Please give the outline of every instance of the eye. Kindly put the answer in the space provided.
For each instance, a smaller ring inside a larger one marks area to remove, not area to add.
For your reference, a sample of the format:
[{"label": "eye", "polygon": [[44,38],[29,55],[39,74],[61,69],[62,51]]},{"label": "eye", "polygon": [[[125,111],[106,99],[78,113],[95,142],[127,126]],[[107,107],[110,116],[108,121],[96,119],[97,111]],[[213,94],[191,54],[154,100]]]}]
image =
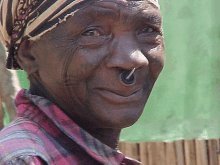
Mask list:
[{"label": "eye", "polygon": [[81,35],[88,36],[100,36],[101,35],[99,31],[95,29],[92,29],[88,30],[82,33],[84,34]]},{"label": "eye", "polygon": [[158,30],[156,30],[156,29],[150,26],[147,26],[145,27],[138,32],[138,34],[145,33],[152,33]]}]

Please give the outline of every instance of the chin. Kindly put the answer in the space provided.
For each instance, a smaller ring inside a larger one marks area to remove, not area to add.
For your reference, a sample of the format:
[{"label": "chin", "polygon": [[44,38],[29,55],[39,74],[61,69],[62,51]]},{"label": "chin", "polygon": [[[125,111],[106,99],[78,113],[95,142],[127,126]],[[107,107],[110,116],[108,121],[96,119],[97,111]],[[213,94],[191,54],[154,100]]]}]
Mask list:
[{"label": "chin", "polygon": [[121,128],[121,129],[132,126],[132,125],[136,123],[140,117],[143,111],[142,109],[140,114],[130,114],[132,115],[128,114],[126,115],[122,118],[123,119],[119,121],[121,122],[115,123],[118,125],[115,125]]},{"label": "chin", "polygon": [[132,126],[140,117],[143,111],[143,109],[144,107],[139,109],[135,108],[130,108],[114,109],[114,111],[112,111],[111,115],[106,115],[101,119],[102,121],[100,126],[99,124],[99,126],[107,128],[112,128],[121,129]]},{"label": "chin", "polygon": [[143,111],[145,105],[148,99],[148,95],[146,94],[142,95],[141,99],[140,99],[136,101],[129,101],[121,103],[117,103],[111,102],[104,98],[103,97],[99,97],[99,95],[93,95],[93,97],[90,97],[87,111],[91,113],[87,116],[90,121],[98,127],[107,128],[116,128],[120,129],[128,127],[134,124],[140,117]]}]

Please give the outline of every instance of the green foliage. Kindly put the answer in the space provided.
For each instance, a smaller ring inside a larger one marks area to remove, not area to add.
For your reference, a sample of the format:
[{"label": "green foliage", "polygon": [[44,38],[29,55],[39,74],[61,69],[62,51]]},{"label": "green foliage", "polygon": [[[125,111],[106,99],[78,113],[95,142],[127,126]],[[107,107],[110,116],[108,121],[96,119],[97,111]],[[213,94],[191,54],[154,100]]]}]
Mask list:
[{"label": "green foliage", "polygon": [[7,109],[4,103],[3,104],[4,114],[3,125],[5,126],[10,123],[10,117],[9,117]]}]

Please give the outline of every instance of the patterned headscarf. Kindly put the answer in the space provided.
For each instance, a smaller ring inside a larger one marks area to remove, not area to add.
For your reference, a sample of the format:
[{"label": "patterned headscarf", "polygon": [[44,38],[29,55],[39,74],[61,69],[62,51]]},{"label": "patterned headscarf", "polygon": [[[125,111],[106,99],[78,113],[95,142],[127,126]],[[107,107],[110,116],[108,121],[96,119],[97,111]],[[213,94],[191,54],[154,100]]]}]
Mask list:
[{"label": "patterned headscarf", "polygon": [[[16,61],[15,58],[20,45],[23,41],[29,39],[33,40],[40,36],[44,34],[48,31],[56,27],[56,25],[66,19],[67,15],[73,15],[77,10],[90,3],[97,1],[106,1],[104,0],[0,0],[0,39],[3,45],[7,48],[8,54],[7,59],[7,63],[6,67],[9,69],[21,69],[21,68]],[[146,0],[155,5],[155,6],[159,8],[158,0]],[[120,1],[127,1],[125,0],[117,0]]]}]

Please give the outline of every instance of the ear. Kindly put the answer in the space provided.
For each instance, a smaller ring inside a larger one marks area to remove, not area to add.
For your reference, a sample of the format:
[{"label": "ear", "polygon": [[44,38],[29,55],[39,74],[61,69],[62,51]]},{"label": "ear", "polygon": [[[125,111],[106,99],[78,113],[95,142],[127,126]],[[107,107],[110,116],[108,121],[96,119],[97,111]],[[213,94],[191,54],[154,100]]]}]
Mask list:
[{"label": "ear", "polygon": [[38,69],[38,64],[36,59],[34,55],[32,54],[31,53],[31,49],[33,45],[33,41],[27,40],[26,40],[22,42],[19,48],[17,57],[16,58],[16,59],[18,63],[24,71],[28,74],[30,74],[36,72]]}]

